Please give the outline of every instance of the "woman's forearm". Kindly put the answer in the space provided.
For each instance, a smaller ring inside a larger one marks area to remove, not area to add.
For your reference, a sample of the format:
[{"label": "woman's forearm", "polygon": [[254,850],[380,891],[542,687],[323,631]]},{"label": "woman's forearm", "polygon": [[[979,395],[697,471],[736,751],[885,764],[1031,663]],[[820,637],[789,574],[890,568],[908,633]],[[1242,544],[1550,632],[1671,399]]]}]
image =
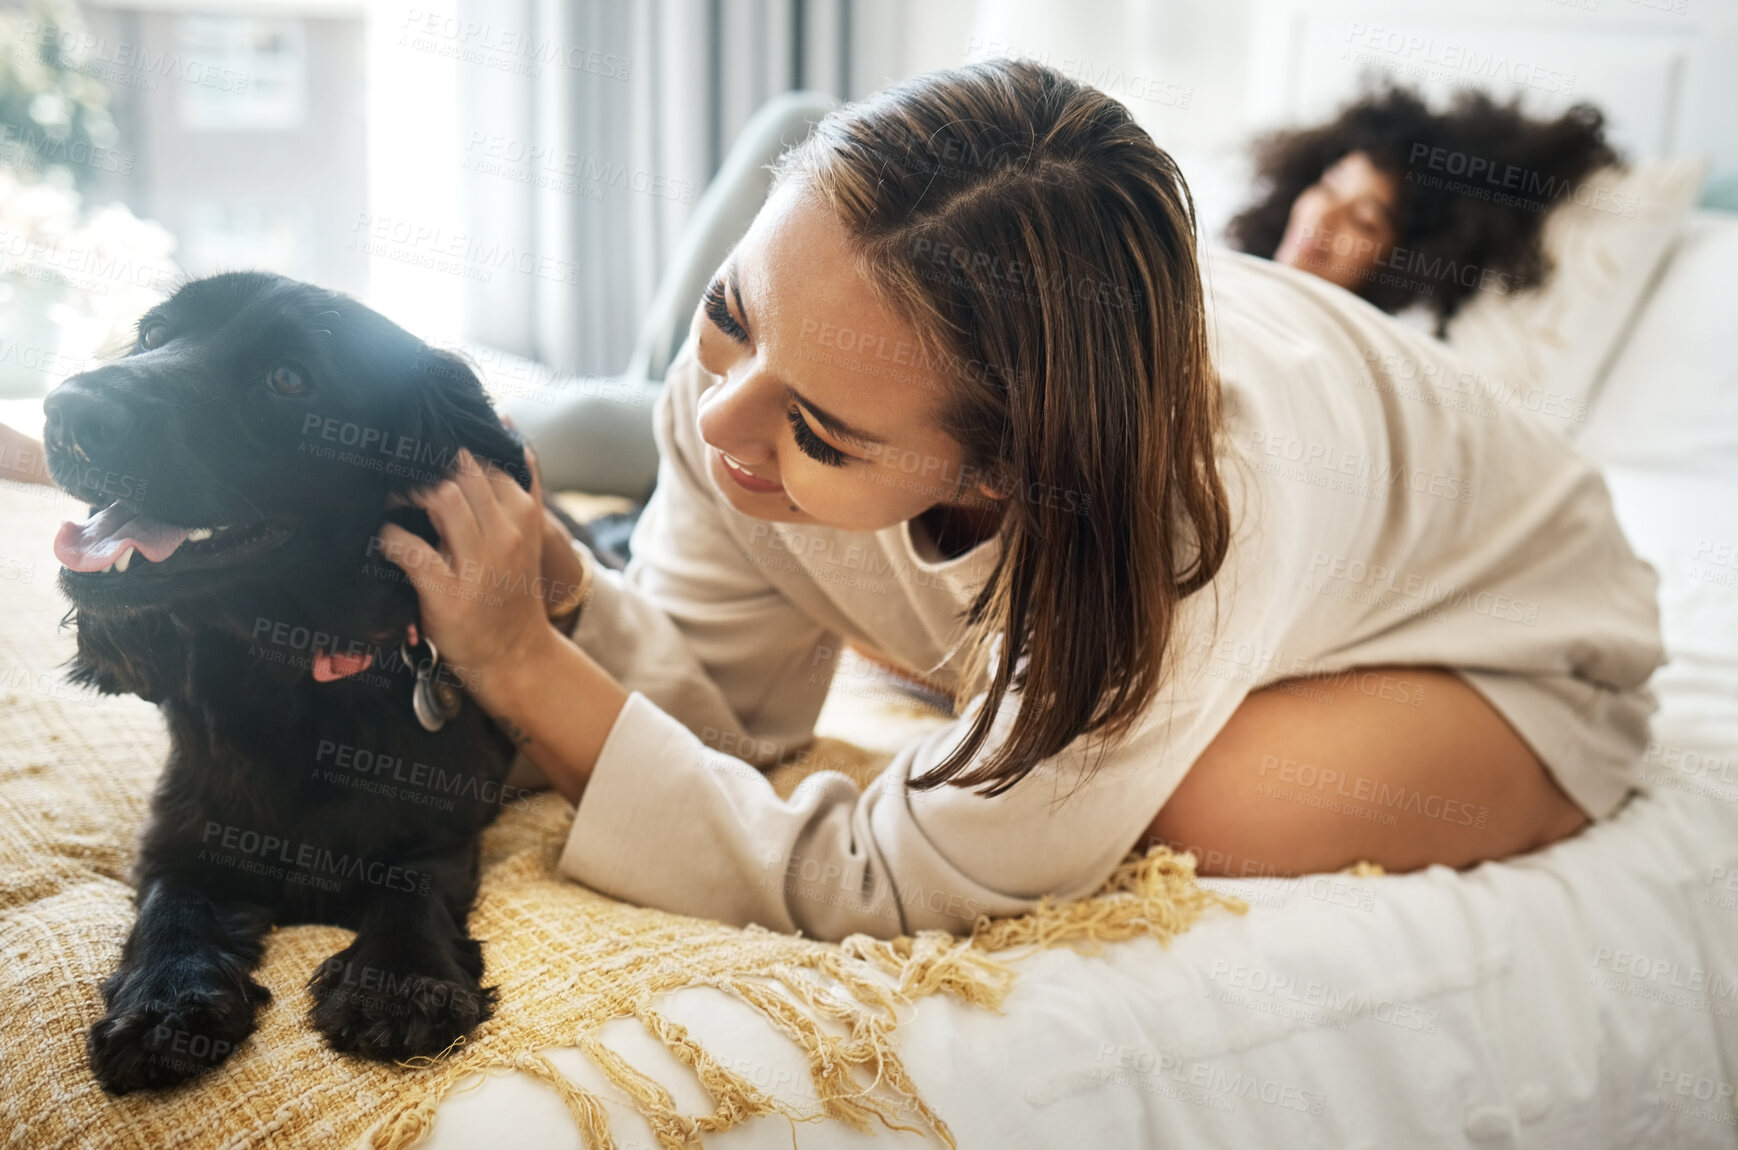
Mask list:
[{"label": "woman's forearm", "polygon": [[470,694],[509,734],[521,751],[534,761],[557,790],[577,805],[609,734],[630,694],[581,649],[551,627],[545,629],[534,648],[509,664],[480,671]]}]

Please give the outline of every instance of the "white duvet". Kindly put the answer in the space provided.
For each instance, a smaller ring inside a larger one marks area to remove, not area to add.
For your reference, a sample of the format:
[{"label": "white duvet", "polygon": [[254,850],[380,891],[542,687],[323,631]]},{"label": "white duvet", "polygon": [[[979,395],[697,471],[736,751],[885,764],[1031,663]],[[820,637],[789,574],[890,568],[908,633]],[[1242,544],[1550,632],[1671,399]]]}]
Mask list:
[{"label": "white duvet", "polygon": [[[1708,357],[1672,374],[1621,361],[1595,410],[1683,410],[1684,419],[1655,423],[1644,448],[1595,416],[1581,442],[1602,463],[1633,547],[1659,570],[1668,664],[1654,678],[1661,702],[1646,766],[1651,789],[1611,821],[1521,861],[1374,879],[1207,880],[1250,900],[1248,916],[1212,913],[1167,950],[1147,941],[1114,945],[1098,958],[1047,950],[1020,960],[1022,975],[1001,1016],[938,997],[919,1001],[902,1030],[904,1058],[918,1087],[966,1147],[1318,1147],[1339,1150],[1442,1147],[1738,1147],[1738,445],[1738,425],[1713,434],[1697,414],[1732,407],[1738,386],[1708,343]],[[568,1113],[547,1087],[507,1074],[450,1099],[439,1112],[429,1148],[583,1145]],[[739,1002],[699,988],[673,994],[663,1008],[725,1062],[797,1106],[812,1099],[807,1070],[793,1048]],[[1703,222],[1700,247],[1679,261],[1710,269],[1700,285],[1667,280],[1660,291],[1693,302],[1645,315],[1633,341],[1715,339],[1738,248],[1738,221]],[[630,1022],[615,1022],[602,1037],[665,1084],[690,1113],[709,1107],[690,1074]],[[863,1135],[833,1122],[796,1126],[798,1147],[927,1146],[916,1134]],[[706,1140],[719,1148],[792,1146],[793,1126],[775,1117]],[[611,1107],[612,1126],[622,1150],[656,1145],[647,1126],[626,1107]],[[574,1051],[550,1052],[557,1064],[608,1098],[612,1088]]]}]

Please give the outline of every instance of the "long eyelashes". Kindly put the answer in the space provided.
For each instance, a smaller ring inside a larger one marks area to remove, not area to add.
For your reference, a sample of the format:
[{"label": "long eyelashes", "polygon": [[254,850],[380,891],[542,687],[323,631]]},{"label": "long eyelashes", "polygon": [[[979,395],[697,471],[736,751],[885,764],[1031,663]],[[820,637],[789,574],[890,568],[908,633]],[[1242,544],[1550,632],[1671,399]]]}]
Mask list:
[{"label": "long eyelashes", "polygon": [[[843,467],[850,458],[818,437],[802,417],[797,407],[793,405],[786,410],[786,417],[792,428],[798,448],[812,458],[828,467]],[[713,281],[704,294],[703,300],[705,313],[710,321],[731,339],[739,343],[747,342],[748,333],[730,312],[726,302],[724,280],[720,278]]]},{"label": "long eyelashes", "polygon": [[799,449],[819,462],[831,467],[842,467],[848,459],[844,454],[822,440],[816,435],[801,416],[797,407],[793,405],[786,410],[787,421],[791,424]]},{"label": "long eyelashes", "polygon": [[726,302],[724,282],[721,278],[713,281],[704,294],[704,309],[709,320],[734,341],[741,343],[747,341],[748,333],[731,314]]}]

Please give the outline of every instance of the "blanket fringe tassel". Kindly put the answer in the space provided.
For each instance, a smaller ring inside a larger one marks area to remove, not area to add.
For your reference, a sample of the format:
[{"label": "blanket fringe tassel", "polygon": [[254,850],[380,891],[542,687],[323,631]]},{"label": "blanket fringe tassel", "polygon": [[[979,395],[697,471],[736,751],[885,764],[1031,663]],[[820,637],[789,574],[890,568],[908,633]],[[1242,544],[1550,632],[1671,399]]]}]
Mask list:
[{"label": "blanket fringe tassel", "polygon": [[[1158,846],[1123,863],[1094,898],[1058,903],[1047,897],[1030,914],[1004,919],[979,918],[969,939],[934,930],[886,940],[854,934],[836,948],[750,974],[695,977],[687,986],[711,985],[749,1005],[801,1050],[808,1063],[821,1113],[799,1113],[716,1060],[680,1024],[653,1010],[645,1000],[613,1003],[612,1017],[634,1017],[694,1074],[715,1105],[711,1115],[682,1116],[670,1092],[587,1032],[576,1044],[646,1119],[663,1150],[690,1150],[701,1145],[700,1135],[725,1131],[753,1117],[779,1114],[794,1122],[830,1118],[868,1134],[872,1120],[891,1130],[923,1134],[926,1127],[950,1147],[958,1146],[946,1123],[923,1101],[892,1041],[899,1006],[942,992],[977,1007],[1000,1012],[1018,973],[994,954],[1021,947],[1068,947],[1094,954],[1106,943],[1148,936],[1166,945],[1215,905],[1236,914],[1248,913],[1246,901],[1199,887],[1192,855]],[[499,1066],[521,1070],[558,1091],[590,1150],[616,1150],[603,1099],[573,1082],[539,1051],[506,1056],[472,1047],[427,1082],[417,1082],[372,1137],[373,1150],[408,1150],[428,1134],[441,1099],[463,1074]],[[892,988],[864,973],[866,965],[892,978]]]}]

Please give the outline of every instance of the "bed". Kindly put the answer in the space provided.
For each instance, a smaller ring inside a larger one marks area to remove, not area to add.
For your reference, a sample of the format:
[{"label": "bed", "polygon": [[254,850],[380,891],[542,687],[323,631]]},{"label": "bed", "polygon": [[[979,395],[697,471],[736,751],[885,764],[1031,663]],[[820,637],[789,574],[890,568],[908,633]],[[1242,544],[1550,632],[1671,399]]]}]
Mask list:
[{"label": "bed", "polygon": [[[1440,866],[1405,876],[1202,880],[1249,903],[1247,915],[1211,913],[1166,948],[1146,938],[1117,944],[1094,957],[1065,948],[1034,949],[1016,962],[1021,974],[1000,1016],[941,996],[916,1002],[900,1031],[905,1064],[964,1147],[1577,1147],[1731,1147],[1738,1142],[1738,363],[1728,334],[1730,269],[1738,262],[1738,215],[1691,213],[1578,431],[1578,444],[1603,465],[1631,545],[1660,571],[1662,616],[1669,661],[1654,678],[1661,702],[1644,768],[1648,787],[1613,820],[1533,856],[1458,872]],[[558,1100],[539,1084],[508,1074],[451,1097],[440,1110],[427,1145],[440,1150],[495,1142],[554,1147],[583,1145]],[[806,1066],[786,1045],[748,1025],[724,996],[702,989],[675,991],[665,1010],[794,1105],[813,1104]],[[924,1145],[916,1134],[868,1136],[838,1125],[792,1126],[763,1117],[706,1142],[717,1147]],[[627,1024],[604,1034],[691,1106],[703,1102],[682,1067]],[[841,708],[823,715],[823,726],[868,742],[872,730]],[[623,1110],[618,1146],[656,1146],[650,1130]],[[562,1068],[595,1083],[596,1071],[574,1058]]]},{"label": "bed", "polygon": [[[1611,821],[1537,855],[1459,872],[1202,881],[1247,911],[1211,906],[1166,946],[1147,936],[1097,947],[1041,946],[999,952],[1014,977],[998,1009],[945,992],[909,998],[886,1034],[912,1087],[946,1128],[914,1120],[904,1132],[825,1119],[812,1057],[719,985],[668,990],[654,1004],[722,1068],[808,1122],[742,1112],[714,1133],[689,1122],[648,1123],[644,1099],[663,1097],[684,1116],[712,1113],[717,1096],[636,1017],[604,1023],[582,1047],[550,1040],[538,1058],[466,1077],[438,1100],[402,1093],[430,1068],[360,1067],[322,1051],[299,1020],[307,970],[345,938],[335,927],[293,927],[274,933],[261,979],[279,995],[259,1035],[214,1077],[161,1098],[106,1099],[83,1065],[83,1033],[98,1014],[95,983],[112,966],[129,912],[125,871],[162,738],[153,710],[136,699],[95,700],[64,684],[55,664],[67,652],[46,538],[63,509],[41,489],[0,486],[0,572],[9,604],[0,632],[0,851],[33,867],[0,873],[1,1140],[20,1147],[362,1145],[582,1147],[586,1125],[622,1150],[703,1142],[718,1148],[958,1145],[964,1147],[1713,1147],[1738,1145],[1738,355],[1728,335],[1731,268],[1738,263],[1738,216],[1696,211],[1674,228],[1570,433],[1604,467],[1631,544],[1659,570],[1668,663],[1653,680],[1662,703],[1645,765],[1648,788]],[[489,832],[485,862],[570,916],[643,927],[714,983],[731,948],[826,970],[831,950],[617,907],[570,884],[535,886],[571,815],[549,794]],[[867,664],[838,678],[819,725],[828,752],[813,762],[868,778],[893,749],[945,720]],[[563,974],[591,961],[543,920],[502,914],[495,884],[486,882],[485,930],[524,967],[531,946],[544,946],[542,993],[561,994]]]}]

